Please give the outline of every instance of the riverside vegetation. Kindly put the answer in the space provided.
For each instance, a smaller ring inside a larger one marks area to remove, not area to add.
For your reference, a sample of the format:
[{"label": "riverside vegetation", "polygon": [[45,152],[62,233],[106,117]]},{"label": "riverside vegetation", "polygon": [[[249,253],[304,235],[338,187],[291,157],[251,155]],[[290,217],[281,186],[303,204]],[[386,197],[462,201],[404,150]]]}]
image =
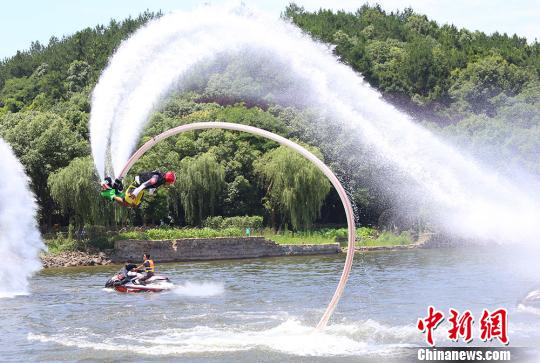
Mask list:
[{"label": "riverside vegetation", "polygon": [[[75,231],[71,226],[67,233],[59,233],[46,239],[48,252],[52,254],[58,254],[70,251],[85,249],[90,251],[112,249],[114,241],[127,239],[140,240],[168,240],[172,239],[261,236],[281,244],[321,244],[334,243],[340,241],[346,241],[347,235],[347,228],[321,228],[316,230],[295,232],[291,231],[282,231],[278,232],[263,226],[263,218],[259,216],[250,216],[225,218],[219,216],[207,218],[204,224],[204,228],[177,228],[166,226],[151,228],[114,232],[109,231],[102,227],[87,226],[81,231]],[[374,228],[368,227],[361,227],[356,229],[358,246],[388,246],[407,245],[413,243],[412,235],[406,231],[398,235],[391,232],[381,232]]]},{"label": "riverside vegetation", "polygon": [[[76,237],[72,235],[60,233],[55,236],[45,240],[49,254],[55,255],[78,250],[85,250],[95,253],[99,251],[113,248],[114,241],[130,239],[137,240],[164,240],[194,238],[237,237],[254,236],[262,236],[279,244],[325,244],[346,241],[347,235],[347,228],[328,228],[316,230],[297,232],[288,231],[278,232],[268,228],[251,230],[248,235],[245,229],[236,227],[230,227],[222,229],[206,228],[179,228],[161,227],[142,230],[134,230],[115,233],[105,232],[104,234],[91,237]],[[399,246],[412,244],[413,240],[410,233],[404,232],[398,235],[389,231],[382,232],[370,227],[357,228],[357,246]]]},{"label": "riverside vegetation", "polygon": [[[143,25],[162,14],[147,12],[138,17],[85,29],[60,39],[53,36],[46,46],[34,41],[30,48],[0,62],[0,136],[8,142],[25,167],[40,208],[40,224],[44,232],[51,232],[55,227],[69,230],[59,238],[48,235],[49,251],[91,248],[104,249],[123,233],[140,233],[146,238],[169,235],[188,237],[207,234],[246,233],[243,225],[201,227],[213,216],[231,217],[249,215],[262,216],[254,230],[282,243],[309,240],[313,242],[333,240],[340,229],[313,229],[317,225],[344,225],[345,218],[338,196],[323,175],[302,158],[272,142],[250,135],[220,130],[191,132],[163,141],[146,154],[135,166],[128,179],[141,170],[165,168],[177,171],[178,181],[173,187],[145,200],[139,209],[130,211],[114,206],[98,197],[99,181],[95,175],[88,139],[89,96],[109,58],[122,41]],[[355,12],[321,10],[311,13],[291,3],[282,14],[316,39],[336,45],[334,52],[344,62],[357,70],[393,104],[409,113],[441,135],[489,163],[503,173],[511,173],[517,165],[535,176],[540,175],[540,159],[534,151],[540,149],[540,45],[517,36],[495,33],[491,35],[436,23],[410,9],[389,13],[376,6],[364,5]],[[242,64],[240,59],[233,59],[221,74],[184,92],[173,94],[153,115],[141,139],[142,144],[152,136],[177,125],[199,121],[224,121],[253,125],[298,141],[327,162],[338,175],[347,175],[351,198],[358,207],[360,224],[376,228],[365,243],[407,243],[409,230],[419,231],[428,227],[422,217],[421,206],[411,205],[409,213],[414,218],[400,218],[395,205],[401,201],[385,194],[373,180],[374,175],[393,172],[377,168],[377,159],[359,149],[358,158],[367,160],[360,168],[350,168],[344,160],[334,159],[323,150],[348,146],[346,137],[338,144],[327,148],[310,131],[312,113],[308,110],[240,99],[236,95],[241,87],[258,88],[257,81],[247,75],[245,83],[229,84]],[[149,229],[143,232],[121,232],[121,227],[165,224],[168,228]],[[85,230],[86,236],[76,236],[76,232]]]}]

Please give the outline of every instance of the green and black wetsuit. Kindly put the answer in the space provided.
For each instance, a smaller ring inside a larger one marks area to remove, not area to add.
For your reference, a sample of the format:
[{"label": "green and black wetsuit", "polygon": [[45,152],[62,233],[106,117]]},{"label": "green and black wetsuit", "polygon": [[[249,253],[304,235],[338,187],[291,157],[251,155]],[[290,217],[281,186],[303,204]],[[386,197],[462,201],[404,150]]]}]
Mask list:
[{"label": "green and black wetsuit", "polygon": [[106,199],[113,201],[115,196],[124,199],[125,195],[123,191],[123,186],[121,180],[117,179],[113,183],[110,177],[106,177],[105,179],[106,183],[102,184],[105,186],[105,184],[108,188],[102,190],[101,192],[101,196]]}]

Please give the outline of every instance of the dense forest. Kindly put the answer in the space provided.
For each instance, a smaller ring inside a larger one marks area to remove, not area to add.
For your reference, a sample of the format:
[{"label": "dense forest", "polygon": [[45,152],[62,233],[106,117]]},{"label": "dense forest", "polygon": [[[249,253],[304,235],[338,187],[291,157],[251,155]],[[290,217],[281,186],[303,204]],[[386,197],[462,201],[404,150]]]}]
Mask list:
[{"label": "dense forest", "polygon": [[282,14],[316,39],[335,45],[335,52],[341,60],[361,73],[370,84],[381,92],[387,100],[479,158],[488,162],[501,170],[517,167],[523,168],[536,175],[540,175],[540,42],[529,44],[525,38],[514,35],[495,33],[490,35],[477,31],[473,32],[447,24],[442,26],[411,9],[389,13],[376,6],[365,5],[353,13],[325,10],[306,12],[302,7],[292,4]]},{"label": "dense forest", "polygon": [[[162,15],[148,12],[136,18],[85,29],[61,39],[52,37],[47,45],[34,42],[30,48],[0,62],[0,136],[10,144],[25,167],[38,200],[42,227],[48,230],[53,224],[82,226],[86,225],[165,224],[201,226],[208,216],[261,215],[267,226],[297,230],[310,228],[315,224],[339,224],[345,221],[338,197],[325,178],[303,159],[272,142],[249,135],[219,130],[187,133],[161,143],[144,156],[132,172],[158,168],[177,170],[178,180],[173,188],[146,199],[139,210],[127,211],[99,198],[99,185],[90,154],[88,127],[91,92],[109,58],[122,41],[145,23]],[[528,44],[524,38],[497,33],[490,35],[436,23],[410,9],[389,14],[377,6],[363,6],[354,13],[326,11],[308,12],[292,3],[281,14],[318,40],[335,45],[334,51],[340,60],[356,70],[389,101],[441,135],[503,171],[519,167],[534,175],[540,175],[540,43]],[[201,120],[212,120],[251,124],[299,141],[323,158],[328,157],[315,147],[307,132],[308,116],[303,110],[225,100],[202,89],[175,94],[154,113],[141,141],[173,126]],[[360,178],[352,184],[351,195],[359,208],[361,224],[384,226],[384,216],[391,207],[388,200]]]}]

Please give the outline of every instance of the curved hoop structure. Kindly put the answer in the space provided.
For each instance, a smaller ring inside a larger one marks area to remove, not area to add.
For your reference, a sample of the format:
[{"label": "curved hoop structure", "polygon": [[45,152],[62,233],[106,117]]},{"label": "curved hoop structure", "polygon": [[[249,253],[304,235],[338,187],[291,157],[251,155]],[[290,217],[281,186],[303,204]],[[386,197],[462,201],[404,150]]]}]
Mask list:
[{"label": "curved hoop structure", "polygon": [[318,324],[317,329],[325,328],[343,292],[351,270],[354,254],[354,250],[356,235],[355,222],[353,210],[349,199],[345,190],[340,182],[333,172],[319,159],[309,151],[303,147],[283,137],[265,130],[250,126],[240,124],[221,122],[197,122],[176,127],[162,133],[152,138],[139,148],[130,158],[118,177],[124,177],[136,161],[147,151],[160,141],[174,135],[193,130],[216,129],[225,129],[245,132],[260,136],[277,142],[294,150],[312,162],[330,181],[338,193],[345,210],[346,214],[348,230],[348,246],[346,259],[341,277],[333,296]]}]

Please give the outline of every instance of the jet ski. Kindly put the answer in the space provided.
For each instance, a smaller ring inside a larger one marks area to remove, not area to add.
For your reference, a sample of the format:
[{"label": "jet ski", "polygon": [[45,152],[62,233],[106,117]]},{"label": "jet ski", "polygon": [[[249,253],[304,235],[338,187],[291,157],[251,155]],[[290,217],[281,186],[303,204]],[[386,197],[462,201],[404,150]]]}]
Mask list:
[{"label": "jet ski", "polygon": [[142,282],[138,280],[145,275],[134,270],[136,266],[135,264],[126,264],[119,272],[108,280],[105,285],[106,288],[112,288],[117,291],[126,293],[143,292],[160,292],[171,289],[175,286],[170,282],[169,278],[163,275],[156,274],[150,278]]}]

